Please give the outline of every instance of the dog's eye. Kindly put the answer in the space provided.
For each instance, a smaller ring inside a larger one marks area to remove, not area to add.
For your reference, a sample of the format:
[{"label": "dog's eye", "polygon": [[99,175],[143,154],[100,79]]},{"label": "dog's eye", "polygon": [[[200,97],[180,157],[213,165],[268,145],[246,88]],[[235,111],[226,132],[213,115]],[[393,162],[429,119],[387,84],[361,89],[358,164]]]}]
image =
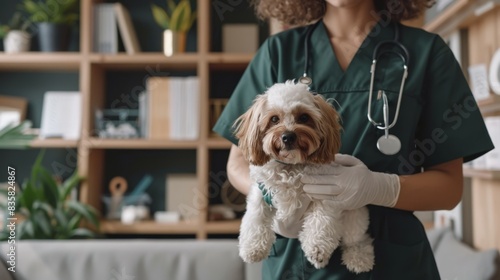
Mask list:
[{"label": "dog's eye", "polygon": [[271,118],[271,122],[274,123],[278,123],[279,121],[279,117],[277,116],[272,116]]},{"label": "dog's eye", "polygon": [[308,114],[303,114],[299,116],[298,121],[298,122],[303,123],[305,123],[309,121],[310,117]]}]

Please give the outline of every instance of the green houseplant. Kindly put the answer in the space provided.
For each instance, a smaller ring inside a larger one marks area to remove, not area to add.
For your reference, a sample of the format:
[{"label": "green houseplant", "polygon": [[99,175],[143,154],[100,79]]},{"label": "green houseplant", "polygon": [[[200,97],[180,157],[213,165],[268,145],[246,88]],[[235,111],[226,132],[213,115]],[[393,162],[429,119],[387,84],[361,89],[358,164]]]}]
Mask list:
[{"label": "green houseplant", "polygon": [[39,41],[41,51],[49,52],[60,51],[65,51],[68,49],[70,28],[79,19],[78,12],[77,13],[79,0],[40,0],[36,1],[32,0],[24,0],[21,6],[24,11],[28,14],[31,21],[37,24]]},{"label": "green houseplant", "polygon": [[4,48],[5,52],[10,53],[24,52],[29,51],[30,47],[31,38],[30,34],[27,30],[31,23],[28,19],[24,18],[20,12],[15,12],[11,20],[6,24],[0,25],[0,39],[4,39]]},{"label": "green houseplant", "polygon": [[167,0],[167,8],[164,9],[157,5],[151,3],[151,8],[154,20],[164,31],[163,34],[163,48],[165,56],[169,56],[179,52],[185,52],[186,44],[186,37],[196,18],[196,11],[193,11],[189,0],[180,0],[177,4],[172,0]]},{"label": "green houseplant", "polygon": [[[88,237],[96,237],[95,233],[87,228],[80,227],[81,222],[85,221],[92,225],[97,229],[99,225],[98,217],[95,209],[90,206],[68,198],[72,190],[80,183],[82,179],[76,172],[63,182],[59,183],[54,178],[41,164],[44,153],[43,149],[38,156],[33,166],[31,173],[31,177],[22,184],[22,187],[17,186],[15,192],[16,204],[15,211],[17,219],[17,233],[16,238],[21,239],[66,239]],[[4,229],[0,234],[0,240],[6,240],[9,235],[8,229]]]}]

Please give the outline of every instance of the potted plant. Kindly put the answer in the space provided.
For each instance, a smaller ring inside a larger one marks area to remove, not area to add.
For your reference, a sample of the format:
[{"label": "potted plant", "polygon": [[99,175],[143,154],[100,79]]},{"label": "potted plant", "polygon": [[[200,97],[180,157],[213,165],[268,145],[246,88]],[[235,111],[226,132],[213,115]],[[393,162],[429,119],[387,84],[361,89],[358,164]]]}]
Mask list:
[{"label": "potted plant", "polygon": [[154,4],[151,5],[152,12],[155,22],[164,30],[163,35],[163,51],[166,56],[170,56],[176,53],[180,53],[185,52],[186,44],[186,37],[196,18],[196,12],[191,10],[191,5],[189,0],[180,0],[177,4],[172,0],[167,0],[167,8],[164,9]]},{"label": "potted plant", "polygon": [[[86,237],[94,237],[97,235],[92,231],[80,226],[82,221],[88,222],[96,228],[99,226],[98,216],[95,209],[90,206],[68,198],[73,189],[80,183],[82,179],[76,172],[63,182],[58,182],[46,169],[41,166],[41,163],[44,153],[43,149],[36,160],[31,172],[31,177],[22,184],[22,187],[17,186],[15,193],[16,202],[15,211],[17,219],[17,227],[16,238],[23,239],[66,239]],[[6,240],[9,235],[8,229],[4,229],[0,234],[0,240]]]},{"label": "potted plant", "polygon": [[46,52],[65,51],[68,49],[69,41],[69,35],[72,25],[77,21],[78,17],[77,11],[79,0],[41,0],[37,1],[29,0],[24,0],[22,3],[22,7],[29,15],[31,21],[37,24],[39,42],[41,51]]},{"label": "potted plant", "polygon": [[0,39],[3,39],[5,52],[10,53],[26,52],[30,50],[31,35],[27,30],[31,23],[31,22],[23,17],[20,12],[16,12],[13,16],[8,25],[0,25]]}]

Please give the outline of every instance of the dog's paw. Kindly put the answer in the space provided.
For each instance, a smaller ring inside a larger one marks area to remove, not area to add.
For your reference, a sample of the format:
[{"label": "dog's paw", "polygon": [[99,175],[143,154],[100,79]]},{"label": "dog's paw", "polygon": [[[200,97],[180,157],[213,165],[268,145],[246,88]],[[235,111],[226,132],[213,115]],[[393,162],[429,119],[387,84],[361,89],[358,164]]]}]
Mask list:
[{"label": "dog's paw", "polygon": [[305,256],[311,264],[313,264],[316,269],[320,269],[325,267],[328,263],[332,252],[329,252],[323,248],[319,246],[311,246],[310,249],[303,248]]},{"label": "dog's paw", "polygon": [[372,270],[374,265],[374,249],[371,243],[369,244],[355,244],[347,247],[343,247],[342,258],[342,262],[350,271],[358,274],[364,272]]},{"label": "dog's paw", "polygon": [[245,249],[240,249],[239,255],[245,263],[254,263],[259,262],[265,259],[269,254],[269,250],[255,250],[250,249],[244,250]]}]

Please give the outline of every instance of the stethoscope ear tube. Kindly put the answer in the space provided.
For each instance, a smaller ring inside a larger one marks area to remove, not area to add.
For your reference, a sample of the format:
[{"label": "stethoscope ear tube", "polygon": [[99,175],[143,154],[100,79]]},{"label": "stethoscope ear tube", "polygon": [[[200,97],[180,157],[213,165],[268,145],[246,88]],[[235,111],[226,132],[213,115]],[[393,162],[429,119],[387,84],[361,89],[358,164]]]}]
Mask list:
[{"label": "stethoscope ear tube", "polygon": [[312,32],[321,22],[321,20],[319,20],[319,21],[308,27],[307,31],[306,32],[304,44],[305,56],[304,71],[302,76],[298,80],[300,83],[308,85],[308,86],[312,84],[312,78],[308,76],[308,69],[310,60],[309,57],[309,43]]}]

